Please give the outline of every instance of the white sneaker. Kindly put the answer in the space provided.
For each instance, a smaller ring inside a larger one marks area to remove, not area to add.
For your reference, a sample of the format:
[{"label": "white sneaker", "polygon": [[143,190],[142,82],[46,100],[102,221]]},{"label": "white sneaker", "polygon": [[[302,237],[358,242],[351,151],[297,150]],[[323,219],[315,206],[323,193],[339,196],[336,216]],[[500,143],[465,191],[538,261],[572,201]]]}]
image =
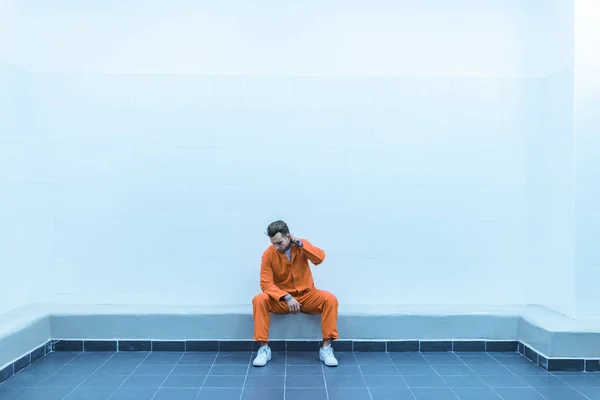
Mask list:
[{"label": "white sneaker", "polygon": [[267,362],[271,360],[271,350],[269,346],[263,346],[259,348],[258,353],[256,357],[253,362],[253,366],[260,367],[264,366],[268,363]]},{"label": "white sneaker", "polygon": [[329,346],[320,349],[320,353],[319,357],[321,361],[323,361],[325,365],[332,367],[334,366],[338,366],[338,362],[333,353],[333,350],[330,344]]}]

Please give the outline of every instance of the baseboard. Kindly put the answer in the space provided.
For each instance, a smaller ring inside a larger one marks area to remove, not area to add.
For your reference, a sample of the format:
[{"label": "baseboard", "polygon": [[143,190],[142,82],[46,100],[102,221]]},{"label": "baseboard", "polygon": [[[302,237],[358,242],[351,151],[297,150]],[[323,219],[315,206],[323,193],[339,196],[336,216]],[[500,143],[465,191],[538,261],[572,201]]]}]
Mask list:
[{"label": "baseboard", "polygon": [[22,370],[48,354],[52,351],[52,341],[47,341],[44,345],[40,346],[16,360],[10,363],[0,370],[0,383],[8,379]]},{"label": "baseboard", "polygon": [[[118,351],[122,352],[131,351],[210,352],[256,351],[261,343],[251,340],[178,340],[174,341],[156,340],[81,340],[63,339],[52,341],[52,351]],[[439,352],[444,351],[467,352],[506,352],[518,350],[518,341],[465,340],[445,341],[416,340],[386,341],[354,340],[339,340],[334,342],[335,351],[372,352]],[[273,351],[312,351],[318,349],[322,341],[286,340],[276,340],[268,342]]]},{"label": "baseboard", "polygon": [[[419,340],[372,341],[356,340],[342,340],[334,342],[335,351],[372,352],[453,352],[457,353],[466,352],[518,352],[534,363],[549,371],[600,371],[600,359],[570,358],[549,358],[528,345],[518,341],[508,340],[451,340],[441,341]],[[252,340],[183,340],[175,341],[153,340],[72,340],[51,340],[51,351],[117,351],[121,352],[140,351],[201,352],[233,352],[256,351],[261,344]],[[316,351],[323,342],[317,341],[287,340],[276,340],[268,343],[273,351]]]}]

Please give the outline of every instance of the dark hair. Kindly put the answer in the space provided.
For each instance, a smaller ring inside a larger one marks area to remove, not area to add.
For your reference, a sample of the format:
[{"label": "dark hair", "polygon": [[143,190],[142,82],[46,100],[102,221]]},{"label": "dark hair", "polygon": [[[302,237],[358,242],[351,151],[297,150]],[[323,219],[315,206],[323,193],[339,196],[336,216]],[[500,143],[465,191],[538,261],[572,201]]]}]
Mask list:
[{"label": "dark hair", "polygon": [[284,221],[279,220],[273,222],[268,225],[266,234],[270,237],[274,237],[277,233],[281,233],[284,236],[288,235],[290,231],[287,225]]}]

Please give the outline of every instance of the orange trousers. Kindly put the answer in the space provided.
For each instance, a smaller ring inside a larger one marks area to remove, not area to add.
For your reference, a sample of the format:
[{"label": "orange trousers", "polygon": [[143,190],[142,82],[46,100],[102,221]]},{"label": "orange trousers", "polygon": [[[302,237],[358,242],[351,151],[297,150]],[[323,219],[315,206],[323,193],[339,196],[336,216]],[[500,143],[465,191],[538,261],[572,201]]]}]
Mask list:
[{"label": "orange trousers", "polygon": [[[338,310],[338,302],[336,297],[331,293],[323,290],[311,289],[311,290],[293,297],[301,304],[300,311],[309,314],[321,314],[322,339],[326,339],[330,338],[334,340],[338,338],[337,324]],[[285,314],[290,312],[288,305],[285,301],[277,301],[265,293],[261,293],[253,298],[254,334],[254,340],[267,343],[270,324],[270,313],[281,314]]]}]

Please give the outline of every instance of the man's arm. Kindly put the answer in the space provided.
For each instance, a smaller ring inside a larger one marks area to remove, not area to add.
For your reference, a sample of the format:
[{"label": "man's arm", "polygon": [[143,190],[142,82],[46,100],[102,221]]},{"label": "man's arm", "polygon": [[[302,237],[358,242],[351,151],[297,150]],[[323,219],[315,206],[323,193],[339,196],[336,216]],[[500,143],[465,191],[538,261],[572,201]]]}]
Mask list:
[{"label": "man's arm", "polygon": [[277,301],[281,301],[283,297],[287,295],[288,293],[280,289],[275,285],[272,271],[270,255],[266,253],[262,257],[260,276],[260,285],[263,292],[268,294],[272,298]]},{"label": "man's arm", "polygon": [[[296,243],[302,250],[305,256],[316,266],[323,262],[325,258],[325,252],[321,249],[311,244],[308,240],[304,239],[296,239]],[[300,241],[301,245],[297,243]]]}]

